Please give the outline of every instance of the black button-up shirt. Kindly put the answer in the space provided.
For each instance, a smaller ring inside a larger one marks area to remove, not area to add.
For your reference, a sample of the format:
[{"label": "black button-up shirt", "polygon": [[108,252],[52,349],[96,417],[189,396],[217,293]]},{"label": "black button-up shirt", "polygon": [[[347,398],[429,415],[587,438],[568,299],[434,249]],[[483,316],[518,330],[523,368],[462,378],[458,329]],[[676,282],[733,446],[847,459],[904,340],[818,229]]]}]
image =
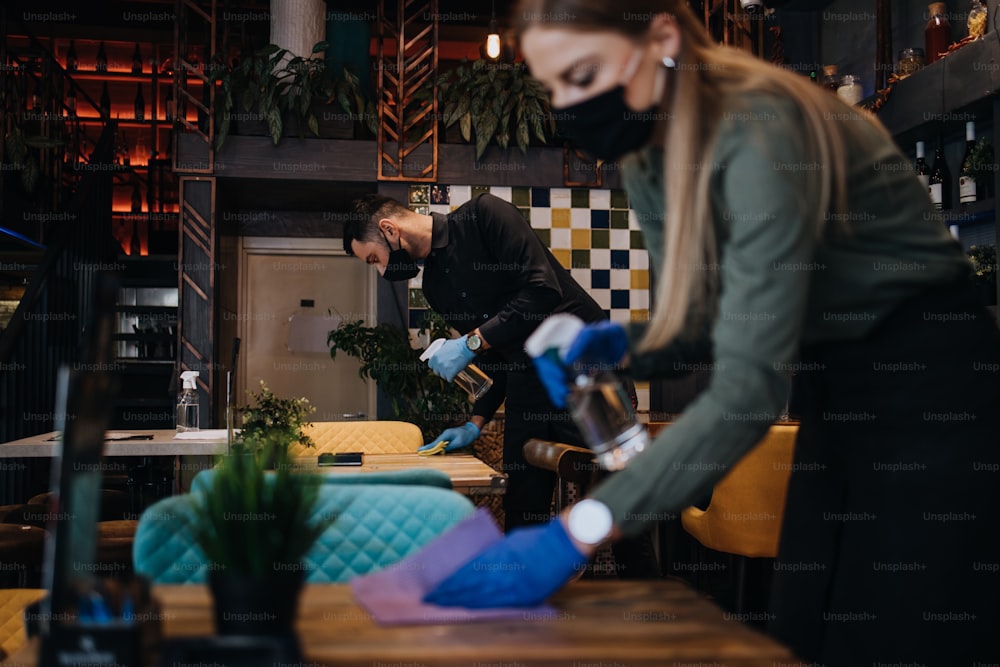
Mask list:
[{"label": "black button-up shirt", "polygon": [[423,291],[429,305],[460,333],[465,334],[478,327],[491,349],[474,362],[493,377],[494,387],[475,405],[474,414],[490,418],[505,398],[505,372],[534,372],[530,360],[523,350],[524,342],[544,319],[554,313],[569,312],[588,322],[604,319],[606,314],[559,263],[513,205],[492,195],[481,194],[448,215],[433,213],[431,253],[423,262]]}]

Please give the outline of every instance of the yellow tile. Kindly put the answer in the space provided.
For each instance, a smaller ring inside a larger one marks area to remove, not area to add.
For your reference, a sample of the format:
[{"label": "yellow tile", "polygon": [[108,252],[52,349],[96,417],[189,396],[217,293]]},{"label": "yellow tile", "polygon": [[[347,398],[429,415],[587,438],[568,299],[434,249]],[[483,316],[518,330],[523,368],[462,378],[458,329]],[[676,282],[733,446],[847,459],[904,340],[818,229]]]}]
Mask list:
[{"label": "yellow tile", "polygon": [[580,250],[581,249],[591,249],[591,230],[587,229],[571,229],[571,243],[572,249]]},{"label": "yellow tile", "polygon": [[551,251],[554,256],[564,268],[569,269],[572,263],[571,258],[571,249],[552,249]]},{"label": "yellow tile", "polygon": [[551,211],[551,220],[553,228],[570,228],[570,209],[566,208],[553,208]]},{"label": "yellow tile", "polygon": [[649,321],[649,309],[631,309],[630,312],[630,320],[636,322]]},{"label": "yellow tile", "polygon": [[630,272],[630,285],[631,289],[649,289],[649,270],[633,269]]}]

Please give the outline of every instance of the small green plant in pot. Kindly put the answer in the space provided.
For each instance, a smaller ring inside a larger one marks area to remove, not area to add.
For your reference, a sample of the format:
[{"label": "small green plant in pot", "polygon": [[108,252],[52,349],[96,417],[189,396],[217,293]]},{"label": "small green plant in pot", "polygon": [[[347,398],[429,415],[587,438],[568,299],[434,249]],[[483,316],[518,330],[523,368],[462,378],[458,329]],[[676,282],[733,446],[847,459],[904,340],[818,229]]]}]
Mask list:
[{"label": "small green plant in pot", "polygon": [[277,397],[261,380],[259,393],[249,392],[256,405],[247,405],[241,408],[242,426],[240,433],[241,444],[234,450],[253,453],[267,461],[275,456],[279,450],[287,451],[290,445],[297,443],[312,448],[315,443],[303,430],[310,425],[308,417],[316,410],[305,397],[285,399]]},{"label": "small green plant in pot", "polygon": [[[251,413],[249,433],[241,449],[221,459],[215,469],[206,491],[192,494],[193,516],[190,527],[195,540],[210,562],[209,583],[215,601],[216,623],[219,634],[292,636],[299,596],[305,577],[304,557],[319,536],[333,522],[333,517],[318,516],[315,509],[323,479],[319,475],[296,472],[288,454],[288,443],[306,438],[302,431],[306,412],[301,399],[279,400],[264,387],[256,411]],[[271,432],[263,424],[270,419]]]},{"label": "small green plant in pot", "polygon": [[997,305],[997,262],[996,247],[992,245],[971,245],[967,253],[974,270],[973,279],[986,305]]}]

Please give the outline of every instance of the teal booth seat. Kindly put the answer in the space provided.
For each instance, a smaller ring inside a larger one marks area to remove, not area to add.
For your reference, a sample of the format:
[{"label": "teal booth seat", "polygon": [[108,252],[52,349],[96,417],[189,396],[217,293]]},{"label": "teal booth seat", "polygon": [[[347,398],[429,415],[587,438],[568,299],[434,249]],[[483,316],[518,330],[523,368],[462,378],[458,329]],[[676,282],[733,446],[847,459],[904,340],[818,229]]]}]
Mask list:
[{"label": "teal booth seat", "polygon": [[[473,513],[474,507],[467,498],[456,492],[430,486],[349,483],[321,485],[314,513],[317,517],[336,517],[305,556],[302,566],[308,583],[344,582],[354,577],[383,568],[417,551],[427,543]],[[169,497],[150,506],[141,516],[135,536],[133,553],[135,570],[158,584],[205,583],[211,565],[195,542],[185,519],[193,517],[195,495],[200,491],[189,494]]]},{"label": "teal booth seat", "polygon": [[[431,468],[425,469],[411,469],[392,471],[385,471],[332,473],[323,475],[324,484],[378,484],[431,486],[451,490],[453,486],[450,478],[445,472]],[[199,472],[192,480],[190,492],[206,492],[210,486],[215,473],[214,469],[207,469]]]}]

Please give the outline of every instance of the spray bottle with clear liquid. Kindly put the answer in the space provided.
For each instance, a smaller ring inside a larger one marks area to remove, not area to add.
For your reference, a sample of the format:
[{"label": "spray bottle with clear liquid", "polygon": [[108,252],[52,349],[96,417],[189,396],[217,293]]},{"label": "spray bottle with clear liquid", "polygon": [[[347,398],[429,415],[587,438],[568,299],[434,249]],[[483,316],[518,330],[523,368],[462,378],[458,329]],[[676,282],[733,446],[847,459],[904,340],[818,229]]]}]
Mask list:
[{"label": "spray bottle with clear liquid", "polygon": [[180,374],[183,385],[178,397],[176,412],[176,428],[177,432],[199,431],[199,400],[197,389],[196,379],[199,375],[199,371],[185,371]]},{"label": "spray bottle with clear liquid", "polygon": [[650,446],[647,429],[638,420],[630,398],[618,378],[610,371],[591,374],[566,366],[561,357],[586,324],[574,315],[558,314],[546,319],[526,341],[525,350],[532,357],[545,356],[566,371],[567,379],[573,379],[567,399],[568,409],[586,444],[594,453],[599,464],[608,471],[621,470],[636,456]]},{"label": "spray bottle with clear liquid", "polygon": [[[492,386],[493,380],[474,364],[470,363],[456,375],[453,381],[468,394],[471,400],[477,400],[487,393]],[[420,356],[421,361],[428,361],[447,340],[443,338],[438,338],[433,341]]]}]

